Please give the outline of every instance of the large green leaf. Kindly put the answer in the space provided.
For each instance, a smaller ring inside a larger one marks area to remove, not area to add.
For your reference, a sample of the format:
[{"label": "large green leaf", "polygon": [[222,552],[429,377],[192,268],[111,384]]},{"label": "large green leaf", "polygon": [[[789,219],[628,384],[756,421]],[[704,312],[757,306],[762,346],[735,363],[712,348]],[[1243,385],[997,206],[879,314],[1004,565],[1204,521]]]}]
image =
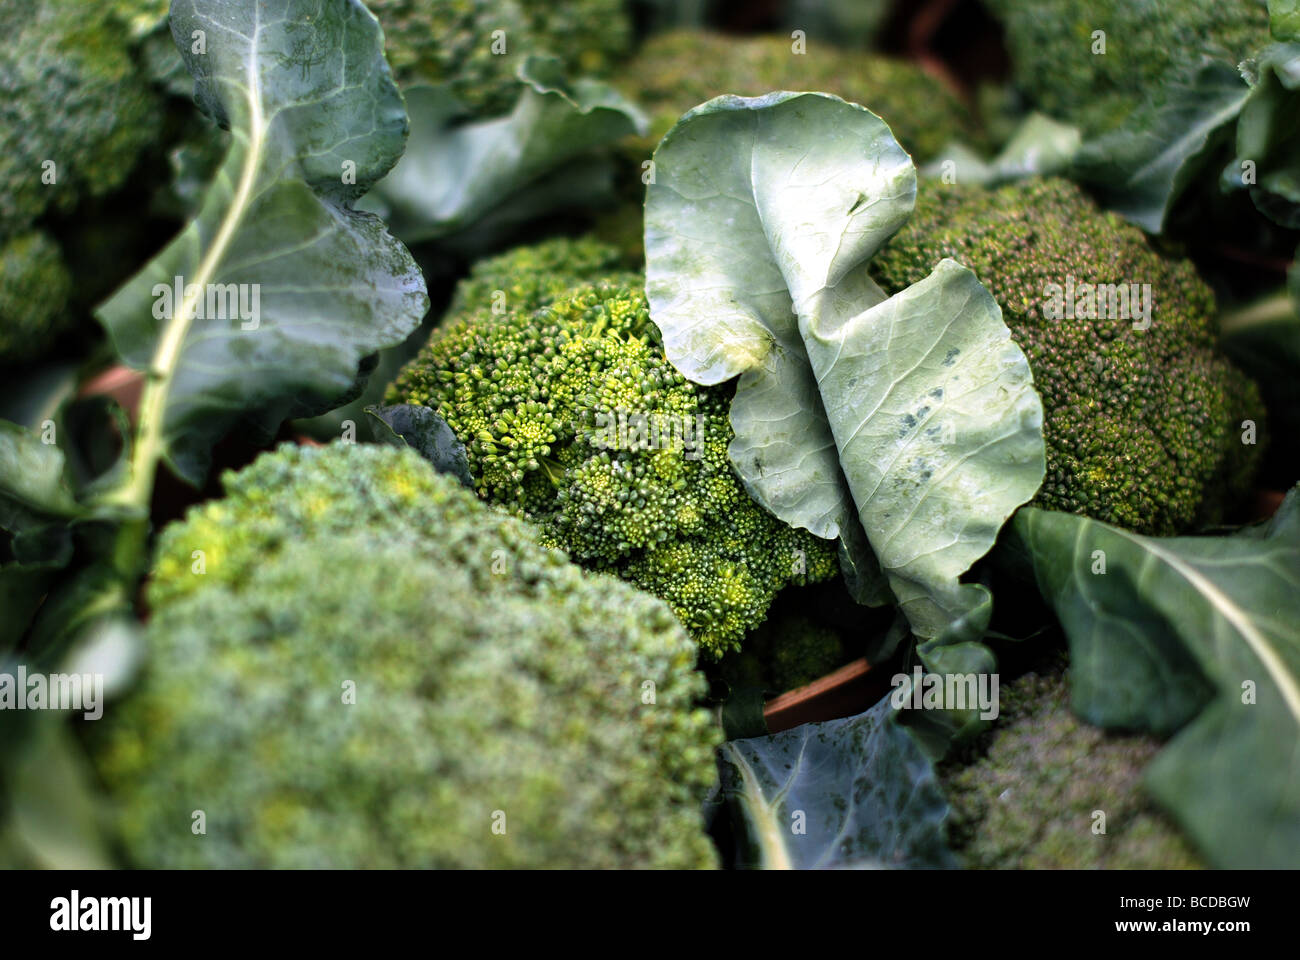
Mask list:
[{"label": "large green leaf", "polygon": [[1042,594],[1055,609],[1071,644],[1072,708],[1082,718],[1097,725],[1179,732],[1148,768],[1147,785],[1213,862],[1224,867],[1293,867],[1300,862],[1300,781],[1296,753],[1300,746],[1300,531],[1300,491],[1292,490],[1271,522],[1228,537],[1147,538],[1082,517],[1033,509],[1021,510],[1013,528],[1028,548]]},{"label": "large green leaf", "polygon": [[758,98],[719,97],[685,115],[654,154],[658,173],[646,201],[647,293],[669,358],[687,378],[708,385],[741,374],[732,409],[732,461],[752,496],[782,520],[853,547],[853,524],[859,524],[916,634],[936,638],[955,621],[985,606],[986,591],[956,579],[989,549],[1006,517],[1035,493],[1045,473],[1041,407],[1025,357],[1012,339],[995,302],[970,271],[947,259],[926,279],[888,299],[865,273],[869,259],[910,216],[915,196],[915,169],[882,120],[865,109],[824,94],[777,93]]},{"label": "large green leaf", "polygon": [[1167,78],[1160,88],[1160,100],[1134,113],[1119,129],[1084,144],[1076,154],[1070,176],[1087,183],[1103,202],[1150,233],[1160,233],[1176,200],[1195,178],[1215,146],[1226,140],[1251,90],[1231,64],[1207,58],[1191,70]]},{"label": "large green leaf", "polygon": [[930,762],[906,730],[899,726],[888,695],[868,711],[846,719],[807,724],[771,736],[729,741],[718,750],[721,787],[741,829],[742,839],[737,866],[769,869],[954,867],[956,862],[946,845],[944,820],[949,810]]},{"label": "large green leaf", "polygon": [[[413,87],[405,90],[411,117],[411,140],[405,156],[376,188],[368,205],[385,215],[397,236],[410,243],[428,241],[466,230],[488,215],[522,206],[534,217],[548,212],[552,202],[571,198],[566,167],[576,167],[590,188],[590,170],[575,159],[592,149],[645,129],[646,121],[630,103],[608,85],[588,79],[566,81],[561,62],[555,57],[531,55],[520,64],[521,93],[513,111],[504,117],[463,124],[463,109],[446,87]],[[528,186],[542,184],[540,192],[528,192]]]},{"label": "large green leaf", "polygon": [[[353,391],[362,357],[405,338],[429,307],[423,280],[408,252],[376,217],[351,207],[400,157],[408,128],[404,105],[383,58],[378,21],[356,0],[176,0],[171,11],[171,31],[193,76],[198,104],[232,134],[230,148],[191,225],[98,311],[125,362],[152,375],[142,403],[137,475],[147,471],[159,453],[168,457],[179,474],[195,484],[206,474],[212,443],[240,421],[267,435],[285,418],[323,412]],[[186,286],[177,304],[160,299],[179,277]],[[246,310],[230,310],[230,292],[244,293]]]}]

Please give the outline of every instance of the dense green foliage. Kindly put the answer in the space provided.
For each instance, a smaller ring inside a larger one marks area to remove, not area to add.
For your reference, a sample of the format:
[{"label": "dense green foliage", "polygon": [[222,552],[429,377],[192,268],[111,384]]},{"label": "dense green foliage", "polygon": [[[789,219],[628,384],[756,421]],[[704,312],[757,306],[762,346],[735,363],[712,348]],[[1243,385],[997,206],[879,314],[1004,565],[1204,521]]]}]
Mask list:
[{"label": "dense green foliage", "polygon": [[[1260,447],[1241,443],[1242,420],[1260,421],[1264,412],[1255,387],[1217,351],[1213,294],[1189,262],[1165,258],[1154,252],[1139,230],[1096,208],[1079,189],[1062,180],[1031,180],[992,190],[923,182],[913,218],[872,263],[877,278],[890,293],[924,278],[941,258],[951,257],[971,268],[993,294],[1014,337],[1028,357],[1044,407],[1048,473],[1035,502],[1047,508],[1080,513],[1139,532],[1171,534],[1222,516],[1223,508],[1250,487]],[[1048,284],[1064,284],[1074,282],[1152,285],[1150,329],[1135,330],[1131,319],[1085,318],[1050,319],[1045,308]]]},{"label": "dense green foliage", "polygon": [[[1178,869],[1202,865],[1191,848],[1140,787],[1142,772],[1161,746],[1154,738],[1134,735],[1112,735],[1080,722],[1070,713],[1066,679],[1058,670],[1027,674],[1001,690],[998,725],[938,769],[952,809],[948,825],[950,841],[970,867],[986,869],[1049,868]],[[1094,832],[1095,810],[1105,814],[1104,833]]]},{"label": "dense green foliage", "polygon": [[[1180,0],[1176,3],[1151,0],[990,0],[989,7],[1003,21],[1017,85],[1044,111],[1082,127],[1090,135],[1117,128],[1146,103],[1160,98],[1163,85],[1180,71],[1195,67],[1203,57],[1212,57],[1236,64],[1269,42],[1267,8],[1263,0]],[[1105,52],[1099,52],[1094,31],[1104,31]]]},{"label": "dense green foliage", "polygon": [[[702,828],[699,802],[712,776],[710,717],[691,704],[702,691],[693,645],[663,604],[611,578],[586,573],[537,543],[533,528],[484,504],[409,450],[338,444],[317,450],[286,446],[226,479],[227,494],[164,531],[150,591],[149,667],[141,686],[97,731],[96,763],[120,801],[122,838],[134,861],[147,866],[264,867],[700,867],[715,858]],[[194,810],[206,813],[206,835],[190,832]],[[206,574],[193,572],[193,550],[205,551]]]},{"label": "dense green foliage", "polygon": [[[530,53],[549,53],[561,58],[574,75],[598,75],[606,72],[625,54],[630,44],[630,25],[620,0],[578,0],[559,4],[539,0],[368,0],[367,5],[379,20],[386,34],[386,56],[399,83],[450,83],[454,94],[477,112],[496,113],[507,111],[519,93],[514,71],[523,57]],[[504,31],[504,52],[493,51],[494,31]]]},{"label": "dense green foliage", "polygon": [[[585,242],[555,241],[519,250],[477,267],[467,291],[481,296],[498,277],[505,299],[459,297],[459,307],[391,388],[388,401],[426,405],[441,414],[466,446],[480,494],[539,524],[547,541],[594,569],[609,570],[665,600],[700,643],[715,655],[738,645],[745,632],[760,623],[775,594],[785,585],[827,579],[837,571],[832,545],[773,519],[749,498],[731,468],[726,449],[731,439],[728,390],[701,387],[685,380],[666,360],[649,317],[640,274],[612,275],[559,296],[551,278],[569,276],[616,259]],[[634,434],[634,414],[661,425],[660,440]],[[578,255],[571,267],[558,264],[569,251]],[[524,279],[540,271],[544,279]]]}]

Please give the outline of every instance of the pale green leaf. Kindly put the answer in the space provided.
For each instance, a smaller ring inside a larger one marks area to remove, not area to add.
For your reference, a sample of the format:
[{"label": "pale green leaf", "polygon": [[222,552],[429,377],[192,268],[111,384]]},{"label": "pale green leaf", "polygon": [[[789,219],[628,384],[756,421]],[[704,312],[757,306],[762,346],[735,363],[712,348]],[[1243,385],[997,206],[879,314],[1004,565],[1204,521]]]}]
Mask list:
[{"label": "pale green leaf", "polygon": [[[142,405],[138,473],[163,452],[182,476],[198,484],[206,472],[212,444],[242,420],[259,435],[269,435],[285,418],[320,413],[346,399],[355,388],[360,360],[380,348],[400,342],[417,324],[429,305],[422,276],[408,253],[375,216],[353,210],[351,204],[392,167],[402,152],[407,126],[404,104],[383,58],[380,26],[358,0],[175,0],[170,27],[195,82],[195,100],[231,133],[231,146],[191,225],[98,311],[125,362],[152,375]],[[182,296],[165,299],[181,277]]]}]

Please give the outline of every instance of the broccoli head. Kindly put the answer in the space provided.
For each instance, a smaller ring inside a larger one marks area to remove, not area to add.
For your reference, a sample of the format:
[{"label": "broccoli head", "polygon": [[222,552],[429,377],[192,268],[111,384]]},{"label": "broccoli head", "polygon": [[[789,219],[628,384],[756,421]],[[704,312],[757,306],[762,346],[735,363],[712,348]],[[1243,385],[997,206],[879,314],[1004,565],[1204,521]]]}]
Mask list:
[{"label": "broccoli head", "polygon": [[[1141,774],[1161,745],[1145,736],[1115,736],[1081,723],[1069,712],[1067,678],[1058,670],[1027,674],[1000,690],[997,725],[941,765],[938,772],[951,806],[948,827],[950,844],[975,869],[1032,868],[1186,869],[1203,866],[1193,849],[1141,789]],[[1095,810],[1105,814],[1105,833],[1094,832]]]},{"label": "broccoli head", "polygon": [[[694,703],[704,690],[693,643],[661,602],[613,578],[587,573],[537,542],[535,529],[483,502],[407,449],[339,444],[321,448],[283,447],[224,480],[228,494],[163,531],[149,594],[148,668],[137,689],[92,732],[95,764],[119,803],[122,843],[135,863],[152,867],[464,867],[704,867],[716,864],[700,807],[712,779],[712,722]],[[196,810],[204,813],[206,833],[192,832]]]},{"label": "broccoli head", "polygon": [[1017,84],[1041,109],[1094,135],[1113,130],[1151,99],[1158,99],[1162,85],[1179,72],[1196,66],[1206,55],[1235,65],[1269,42],[1268,12],[1264,0],[1103,0],[989,0],[990,9],[1002,20]]},{"label": "broccoli head", "polygon": [[644,105],[652,116],[652,134],[648,145],[651,149],[688,109],[722,94],[756,96],[776,90],[815,91],[830,93],[868,108],[886,121],[900,144],[922,162],[931,159],[954,138],[981,145],[978,128],[969,112],[947,87],[915,64],[872,53],[844,50],[812,40],[805,53],[795,53],[790,37],[776,36],[743,37],[682,30],[653,36],[619,74],[615,81],[629,97]]},{"label": "broccoli head", "polygon": [[[1185,531],[1198,523],[1220,521],[1224,510],[1250,488],[1261,447],[1241,442],[1242,420],[1263,420],[1258,388],[1217,351],[1213,295],[1189,261],[1165,258],[1153,251],[1142,233],[1113,214],[1102,212],[1076,187],[1063,180],[1027,180],[991,191],[930,181],[922,183],[913,218],[872,262],[876,278],[891,294],[925,277],[942,258],[950,257],[972,269],[994,296],[1013,337],[1026,353],[1045,409],[1046,478],[1035,502],[1042,507],[1082,514],[1138,532],[1162,535]],[[1148,320],[1125,319],[1097,297],[1091,310],[1081,300],[1072,318],[1052,319],[1069,284],[1149,284],[1149,328],[1134,329]]]},{"label": "broccoli head", "polygon": [[833,545],[773,518],[750,498],[728,462],[730,387],[702,387],[685,380],[667,360],[649,315],[640,274],[611,275],[556,296],[552,287],[521,277],[539,265],[558,276],[570,271],[554,267],[554,255],[572,241],[559,241],[561,247],[522,248],[482,265],[471,280],[471,290],[493,275],[514,284],[517,300],[458,298],[459,306],[389,390],[388,402],[425,405],[440,414],[464,443],[480,495],[538,524],[546,541],[592,569],[612,572],[665,600],[705,649],[719,656],[761,622],[775,594],[786,585],[828,579],[838,570]]},{"label": "broccoli head", "polygon": [[43,232],[33,231],[16,235],[0,243],[0,368],[29,360],[46,351],[67,320],[66,308],[73,285],[57,244]]},{"label": "broccoli head", "polygon": [[163,114],[159,100],[130,55],[130,33],[110,9],[76,0],[38,0],[32,3],[0,4],[0,31],[6,39],[0,54],[0,203],[0,233],[20,231],[52,206],[66,213],[83,196],[103,196],[121,186],[141,153],[159,139]]},{"label": "broccoli head", "polygon": [[631,29],[621,0],[365,0],[385,31],[387,59],[401,85],[421,82],[435,84],[449,83],[454,94],[477,113],[491,114],[508,111],[519,94],[515,71],[523,56],[537,52],[558,56],[575,75],[600,75],[618,62],[630,45]]}]

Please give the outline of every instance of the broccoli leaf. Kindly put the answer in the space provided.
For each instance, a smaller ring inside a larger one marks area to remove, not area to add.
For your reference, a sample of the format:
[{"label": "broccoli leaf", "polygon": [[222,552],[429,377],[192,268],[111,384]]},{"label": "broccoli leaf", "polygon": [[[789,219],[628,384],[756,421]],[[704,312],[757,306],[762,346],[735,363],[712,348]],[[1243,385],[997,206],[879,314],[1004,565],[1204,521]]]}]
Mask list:
[{"label": "broccoli leaf", "polygon": [[1225,353],[1261,387],[1269,414],[1269,434],[1278,437],[1295,436],[1300,430],[1300,268],[1293,263],[1289,276],[1289,289],[1223,314],[1220,318],[1220,338]]},{"label": "broccoli leaf", "polygon": [[1236,159],[1223,173],[1223,183],[1230,188],[1246,188],[1258,211],[1289,230],[1300,228],[1300,134],[1295,119],[1300,107],[1300,43],[1274,44],[1243,66],[1252,78],[1250,93],[1243,106],[1236,130]]},{"label": "broccoli leaf", "polygon": [[379,440],[395,446],[411,446],[440,472],[452,475],[465,487],[473,489],[474,485],[464,444],[459,441],[446,421],[432,410],[421,405],[404,404],[398,405],[365,407],[365,413],[382,424]]},{"label": "broccoli leaf", "polygon": [[58,518],[69,519],[81,515],[84,511],[74,498],[65,476],[66,462],[63,452],[55,443],[47,443],[37,434],[9,421],[0,420],[0,529],[16,533],[49,520]]},{"label": "broccoli leaf", "polygon": [[[412,122],[410,149],[387,177],[377,184],[367,207],[383,213],[397,235],[410,244],[432,240],[468,229],[491,212],[508,211],[521,203],[533,217],[550,211],[556,200],[571,200],[573,179],[565,176],[564,166],[591,149],[645,129],[646,121],[628,101],[606,84],[586,79],[566,82],[560,60],[549,56],[530,55],[519,65],[518,76],[523,86],[514,110],[506,117],[461,124],[463,109],[446,87],[414,86],[405,91]],[[591,184],[584,164],[577,164],[585,183]],[[545,187],[540,193],[527,191],[535,183]]]},{"label": "broccoli leaf", "polygon": [[688,113],[660,144],[646,204],[647,294],[669,358],[687,378],[708,385],[741,374],[732,409],[732,461],[754,499],[786,522],[853,547],[852,523],[860,525],[916,635],[936,639],[956,622],[965,622],[952,642],[968,641],[987,607],[987,590],[956,579],[991,547],[1004,520],[1035,493],[1046,470],[1041,408],[1026,358],[1012,339],[995,302],[969,270],[945,259],[928,278],[888,299],[865,273],[869,259],[910,216],[915,196],[915,169],[882,120],[862,108],[824,94],[777,93],[758,98],[720,97]]},{"label": "broccoli leaf", "polygon": [[1072,708],[1081,718],[1097,725],[1179,732],[1147,769],[1147,786],[1217,866],[1238,868],[1294,866],[1300,859],[1300,782],[1295,775],[1295,748],[1300,739],[1300,577],[1300,487],[1290,493],[1270,523],[1226,537],[1147,538],[1079,516],[1033,509],[1020,510],[1012,527],[1031,554],[1040,589],[1060,619],[1071,644]]},{"label": "broccoli leaf", "polygon": [[131,500],[138,502],[161,453],[184,479],[198,485],[208,469],[211,445],[240,421],[267,436],[286,418],[323,412],[353,390],[361,360],[378,349],[402,341],[429,307],[424,282],[413,259],[376,216],[351,209],[353,203],[399,159],[408,129],[404,105],[383,58],[379,24],[357,0],[175,0],[170,19],[172,33],[195,80],[195,98],[204,111],[232,132],[231,146],[191,225],[97,311],[126,363],[151,375],[142,403]]},{"label": "broccoli leaf", "polygon": [[985,162],[973,151],[959,143],[952,145],[923,169],[926,176],[942,176],[950,170],[958,183],[990,185],[1031,176],[1048,176],[1060,173],[1067,168],[1080,147],[1081,133],[1077,127],[1061,123],[1037,112],[1032,112],[1024,120],[993,161]]},{"label": "broccoli leaf", "polygon": [[946,845],[944,821],[949,811],[930,762],[906,730],[899,726],[888,695],[864,713],[844,719],[807,724],[770,736],[729,741],[718,750],[722,796],[728,801],[745,834],[737,866],[772,869],[953,867],[957,865]]},{"label": "broccoli leaf", "polygon": [[1231,64],[1205,57],[1195,68],[1170,77],[1161,85],[1160,101],[1133,114],[1120,129],[1084,143],[1076,154],[1070,175],[1095,191],[1102,202],[1150,233],[1159,234],[1175,201],[1199,173],[1214,147],[1230,137],[1232,126],[1251,91]]}]

